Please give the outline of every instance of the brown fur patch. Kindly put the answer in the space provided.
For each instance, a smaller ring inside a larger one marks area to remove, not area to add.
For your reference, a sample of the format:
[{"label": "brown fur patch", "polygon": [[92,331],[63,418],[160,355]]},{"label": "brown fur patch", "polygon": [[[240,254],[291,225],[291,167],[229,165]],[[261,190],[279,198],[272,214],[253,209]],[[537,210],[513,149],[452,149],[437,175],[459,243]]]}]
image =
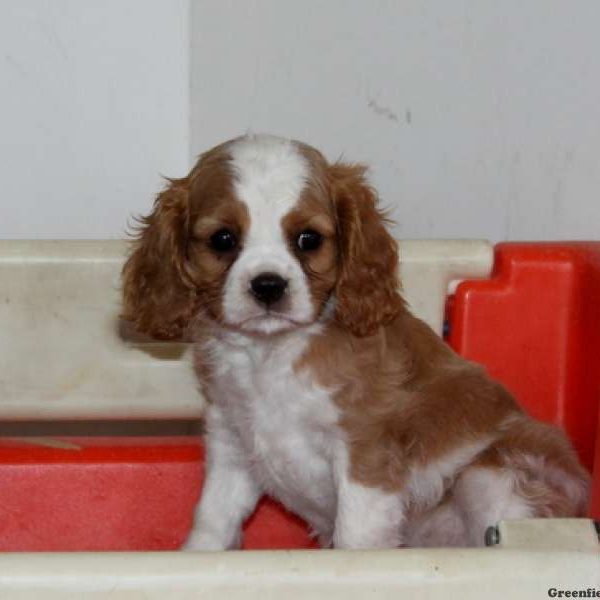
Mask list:
[{"label": "brown fur patch", "polygon": [[221,317],[221,293],[227,271],[235,258],[235,253],[217,254],[209,246],[210,236],[223,226],[231,229],[241,238],[248,227],[249,219],[246,207],[234,195],[226,145],[222,145],[202,155],[197,164],[186,178],[169,181],[169,185],[156,199],[152,214],[138,219],[140,223],[131,253],[123,269],[123,283],[124,297],[123,318],[132,322],[138,330],[158,338],[169,339],[181,337],[192,318],[202,310],[218,321]]},{"label": "brown fur patch", "polygon": [[197,302],[196,291],[187,276],[186,262],[188,217],[189,177],[176,180],[170,180],[168,186],[156,199],[153,212],[148,216],[140,218],[137,234],[131,253],[123,268],[123,318],[133,322],[137,330],[164,339],[176,338],[181,336],[192,315]]},{"label": "brown fur patch", "polygon": [[516,474],[516,490],[530,505],[535,506],[537,517],[582,517],[586,514],[588,501],[589,475],[581,465],[573,448],[563,432],[557,427],[533,420],[524,415],[519,415],[509,420],[498,440],[479,456],[474,465],[488,468],[509,469]]},{"label": "brown fur patch", "polygon": [[539,516],[581,514],[586,494],[573,499],[555,483],[543,482],[528,457],[544,457],[545,464],[568,480],[581,482],[580,489],[585,490],[586,474],[564,434],[557,429],[534,421],[524,415],[508,392],[499,384],[491,380],[481,368],[460,358],[426,325],[404,310],[395,320],[372,336],[358,338],[338,325],[332,325],[313,339],[309,348],[296,366],[298,370],[309,369],[321,385],[339,390],[334,397],[341,413],[340,424],[348,438],[352,478],[366,485],[391,491],[403,489],[412,466],[420,467],[443,457],[446,453],[489,436],[497,440],[474,461],[474,466],[515,469],[516,474],[521,473],[519,493],[536,500]]},{"label": "brown fur patch", "polygon": [[340,259],[340,272],[336,288],[336,318],[341,325],[358,336],[372,335],[381,326],[391,322],[399,313],[405,304],[399,294],[398,263],[398,249],[397,244],[385,227],[385,216],[378,210],[376,193],[365,180],[365,166],[339,163],[330,166],[327,174],[330,193],[335,206],[338,229]]},{"label": "brown fur patch", "polygon": [[[302,195],[296,207],[283,218],[282,227],[291,251],[300,263],[306,276],[310,291],[313,304],[318,314],[330,296],[338,277],[338,254],[335,213],[327,195],[309,185]],[[313,230],[322,235],[322,243],[318,249],[306,252],[301,251],[297,246],[298,235],[303,231],[308,229]]]},{"label": "brown fur patch", "polygon": [[313,340],[308,351],[297,365],[297,369],[310,368],[322,385],[339,389],[334,398],[342,413],[340,424],[349,437],[352,477],[366,485],[392,490],[402,488],[411,465],[422,465],[441,456],[449,450],[478,439],[491,431],[510,413],[518,410],[509,394],[485,376],[480,368],[457,357],[427,326],[404,310],[393,322],[372,336],[358,338],[336,325],[328,327],[324,333]]}]

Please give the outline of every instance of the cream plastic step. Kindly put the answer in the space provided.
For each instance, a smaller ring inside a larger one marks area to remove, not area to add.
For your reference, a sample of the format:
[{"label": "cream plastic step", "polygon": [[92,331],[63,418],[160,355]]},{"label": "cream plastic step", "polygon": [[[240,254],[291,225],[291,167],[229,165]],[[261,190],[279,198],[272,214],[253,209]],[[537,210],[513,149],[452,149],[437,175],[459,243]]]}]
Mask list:
[{"label": "cream plastic step", "polygon": [[[124,337],[118,319],[120,295],[119,273],[128,247],[124,241],[0,241],[0,420],[129,419],[194,419],[201,415],[204,402],[189,364],[189,346],[181,343],[134,342]],[[489,276],[494,256],[491,245],[484,241],[457,241],[405,241],[401,243],[401,272],[404,294],[412,308],[438,332],[442,329],[444,306],[449,281],[457,279]]]},{"label": "cream plastic step", "polygon": [[443,325],[445,304],[450,283],[463,279],[488,278],[493,266],[493,247],[489,242],[478,240],[412,240],[400,242],[400,272],[403,294],[413,312],[431,326],[441,336]]},{"label": "cream plastic step", "polygon": [[[169,553],[138,553],[0,554],[0,598],[16,600],[112,599],[180,600],[203,598],[235,600],[300,599],[355,600],[406,599],[523,600],[552,597],[553,591],[600,589],[600,550],[593,524],[588,520],[540,520],[505,522],[500,524],[500,543],[496,546],[479,549],[405,549],[381,551],[269,551]],[[527,533],[519,533],[526,524]]]}]

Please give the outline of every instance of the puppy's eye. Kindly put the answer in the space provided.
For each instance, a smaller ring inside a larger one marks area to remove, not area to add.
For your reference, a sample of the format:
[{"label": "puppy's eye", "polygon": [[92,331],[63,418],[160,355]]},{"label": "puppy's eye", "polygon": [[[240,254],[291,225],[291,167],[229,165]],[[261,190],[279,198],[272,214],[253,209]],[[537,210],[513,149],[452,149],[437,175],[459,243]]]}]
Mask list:
[{"label": "puppy's eye", "polygon": [[303,231],[298,235],[296,243],[298,248],[302,251],[310,251],[315,250],[319,248],[321,244],[323,239],[321,235],[317,232],[313,230],[308,229]]},{"label": "puppy's eye", "polygon": [[227,229],[221,229],[214,233],[210,238],[210,246],[215,250],[219,252],[228,252],[236,248],[238,243],[236,235],[231,231]]}]

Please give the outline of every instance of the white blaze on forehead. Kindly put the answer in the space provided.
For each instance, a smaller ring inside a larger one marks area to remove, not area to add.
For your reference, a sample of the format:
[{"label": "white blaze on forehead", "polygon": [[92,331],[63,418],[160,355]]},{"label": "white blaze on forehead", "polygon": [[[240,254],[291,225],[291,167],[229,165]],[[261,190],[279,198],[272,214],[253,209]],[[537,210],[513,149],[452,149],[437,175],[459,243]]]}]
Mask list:
[{"label": "white blaze on forehead", "polygon": [[314,319],[314,310],[306,277],[300,264],[290,248],[283,229],[282,220],[297,204],[310,175],[310,166],[295,143],[289,140],[267,135],[250,135],[233,142],[229,149],[234,188],[237,198],[247,206],[249,217],[249,228],[245,233],[240,254],[230,270],[226,282],[223,304],[226,322],[237,325],[244,324],[256,331],[271,332],[286,326],[284,321],[252,323],[251,319],[265,316],[264,306],[260,306],[250,293],[250,281],[259,274],[267,272],[278,274],[287,281],[286,302],[279,309],[290,322],[306,324]]},{"label": "white blaze on forehead", "polygon": [[255,238],[258,228],[263,235],[265,227],[269,223],[269,233],[273,234],[281,229],[280,224],[281,220],[296,204],[306,184],[309,174],[308,164],[294,143],[286,139],[265,135],[252,135],[240,139],[233,143],[230,152],[234,176],[234,186],[238,198],[247,205],[250,215],[250,225],[249,238]]}]

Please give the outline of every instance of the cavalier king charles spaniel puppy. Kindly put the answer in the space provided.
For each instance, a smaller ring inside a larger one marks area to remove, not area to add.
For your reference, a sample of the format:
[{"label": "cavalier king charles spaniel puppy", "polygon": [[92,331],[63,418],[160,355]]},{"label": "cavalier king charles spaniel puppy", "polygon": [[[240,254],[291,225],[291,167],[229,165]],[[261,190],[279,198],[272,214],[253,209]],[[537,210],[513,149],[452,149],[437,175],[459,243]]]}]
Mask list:
[{"label": "cavalier king charles spaniel puppy", "polygon": [[586,510],[589,477],[562,431],[529,418],[502,385],[490,379],[482,368],[456,355],[427,325],[410,313],[399,291],[397,244],[389,234],[362,165],[328,162],[319,151],[303,143],[266,135],[244,135],[204,152],[187,177],[172,180],[157,198],[152,213],[140,220],[138,235],[123,271],[124,315],[138,330],[166,340],[190,335],[194,342],[194,363],[206,400],[207,476],[186,549],[213,550],[239,548],[242,526],[264,493],[274,497],[308,523],[323,546],[348,549],[411,546],[483,546],[486,529],[503,519],[583,516]]}]

